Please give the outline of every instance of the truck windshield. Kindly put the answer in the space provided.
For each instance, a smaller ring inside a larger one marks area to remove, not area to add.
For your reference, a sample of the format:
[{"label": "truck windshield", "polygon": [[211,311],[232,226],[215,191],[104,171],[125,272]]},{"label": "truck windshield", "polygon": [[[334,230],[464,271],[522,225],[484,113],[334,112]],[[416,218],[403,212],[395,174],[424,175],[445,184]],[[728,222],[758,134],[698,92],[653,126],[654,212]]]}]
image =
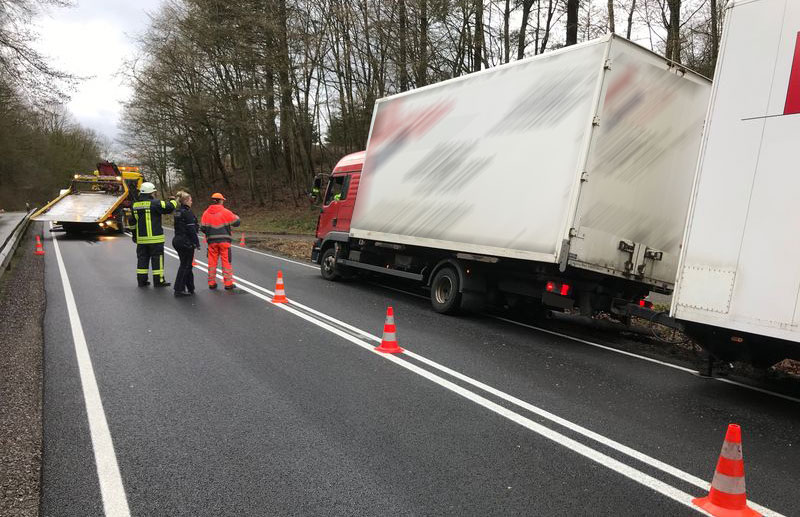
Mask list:
[{"label": "truck windshield", "polygon": [[333,176],[329,183],[324,202],[323,205],[328,205],[333,201],[338,201],[346,199],[347,193],[347,187],[349,184],[349,175]]}]

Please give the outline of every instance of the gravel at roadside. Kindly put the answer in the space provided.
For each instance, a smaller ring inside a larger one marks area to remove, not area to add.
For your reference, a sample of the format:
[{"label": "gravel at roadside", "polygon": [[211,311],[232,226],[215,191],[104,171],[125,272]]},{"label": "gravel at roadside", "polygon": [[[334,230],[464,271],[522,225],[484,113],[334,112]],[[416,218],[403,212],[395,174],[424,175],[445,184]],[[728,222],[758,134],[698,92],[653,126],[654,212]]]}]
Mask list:
[{"label": "gravel at roadside", "polygon": [[34,516],[39,514],[42,437],[42,323],[45,307],[44,276],[44,257],[33,255],[32,244],[36,232],[41,232],[41,224],[32,224],[28,230],[11,264],[11,270],[6,272],[0,282],[0,370],[0,516]]}]

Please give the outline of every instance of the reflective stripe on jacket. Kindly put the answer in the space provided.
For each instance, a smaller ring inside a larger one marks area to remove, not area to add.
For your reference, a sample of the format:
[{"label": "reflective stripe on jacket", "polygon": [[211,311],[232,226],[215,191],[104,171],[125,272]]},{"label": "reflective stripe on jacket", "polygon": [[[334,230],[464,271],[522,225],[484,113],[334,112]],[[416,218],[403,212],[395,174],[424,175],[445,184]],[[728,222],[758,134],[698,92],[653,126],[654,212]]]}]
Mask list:
[{"label": "reflective stripe on jacket", "polygon": [[222,205],[215,204],[208,207],[201,217],[201,230],[206,234],[208,243],[217,242],[231,242],[231,226],[240,226],[240,218]]},{"label": "reflective stripe on jacket", "polygon": [[177,206],[177,202],[173,200],[167,201],[154,200],[150,195],[133,204],[132,209],[136,234],[136,240],[137,244],[149,244],[164,243],[165,239],[162,224],[162,214],[171,213]]}]

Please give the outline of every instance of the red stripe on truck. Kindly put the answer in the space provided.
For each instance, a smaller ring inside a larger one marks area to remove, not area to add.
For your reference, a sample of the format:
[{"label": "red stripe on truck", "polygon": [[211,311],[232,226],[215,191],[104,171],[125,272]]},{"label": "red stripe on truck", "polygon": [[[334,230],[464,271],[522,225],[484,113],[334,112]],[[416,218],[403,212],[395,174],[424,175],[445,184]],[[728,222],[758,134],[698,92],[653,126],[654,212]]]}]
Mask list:
[{"label": "red stripe on truck", "polygon": [[793,61],[784,113],[786,115],[800,113],[800,32],[798,32],[797,37]]}]

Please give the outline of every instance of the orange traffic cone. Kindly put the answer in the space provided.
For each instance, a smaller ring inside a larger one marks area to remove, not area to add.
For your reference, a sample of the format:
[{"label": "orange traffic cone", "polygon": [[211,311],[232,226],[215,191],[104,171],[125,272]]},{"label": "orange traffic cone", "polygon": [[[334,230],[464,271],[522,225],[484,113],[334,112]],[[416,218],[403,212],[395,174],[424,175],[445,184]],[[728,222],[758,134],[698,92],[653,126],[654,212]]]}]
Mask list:
[{"label": "orange traffic cone", "polygon": [[743,456],[742,454],[741,429],[738,424],[729,424],[712,481],[709,495],[705,497],[692,499],[694,504],[712,515],[719,517],[755,517],[761,515],[747,505]]},{"label": "orange traffic cone", "polygon": [[245,235],[243,231],[242,233],[239,245],[242,246],[246,246],[245,237]]},{"label": "orange traffic cone", "polygon": [[282,271],[279,270],[277,274],[276,285],[272,303],[288,303],[288,300],[285,295],[283,278]]},{"label": "orange traffic cone", "polygon": [[192,265],[192,267],[196,267],[197,265],[196,259],[193,258]]},{"label": "orange traffic cone", "polygon": [[36,240],[35,251],[35,255],[45,255],[41,241],[39,236],[37,234],[35,238]]},{"label": "orange traffic cone", "polygon": [[374,349],[377,351],[387,353],[400,353],[405,352],[403,348],[399,347],[396,337],[396,328],[394,320],[393,308],[390,305],[387,309],[386,317],[381,344]]}]

